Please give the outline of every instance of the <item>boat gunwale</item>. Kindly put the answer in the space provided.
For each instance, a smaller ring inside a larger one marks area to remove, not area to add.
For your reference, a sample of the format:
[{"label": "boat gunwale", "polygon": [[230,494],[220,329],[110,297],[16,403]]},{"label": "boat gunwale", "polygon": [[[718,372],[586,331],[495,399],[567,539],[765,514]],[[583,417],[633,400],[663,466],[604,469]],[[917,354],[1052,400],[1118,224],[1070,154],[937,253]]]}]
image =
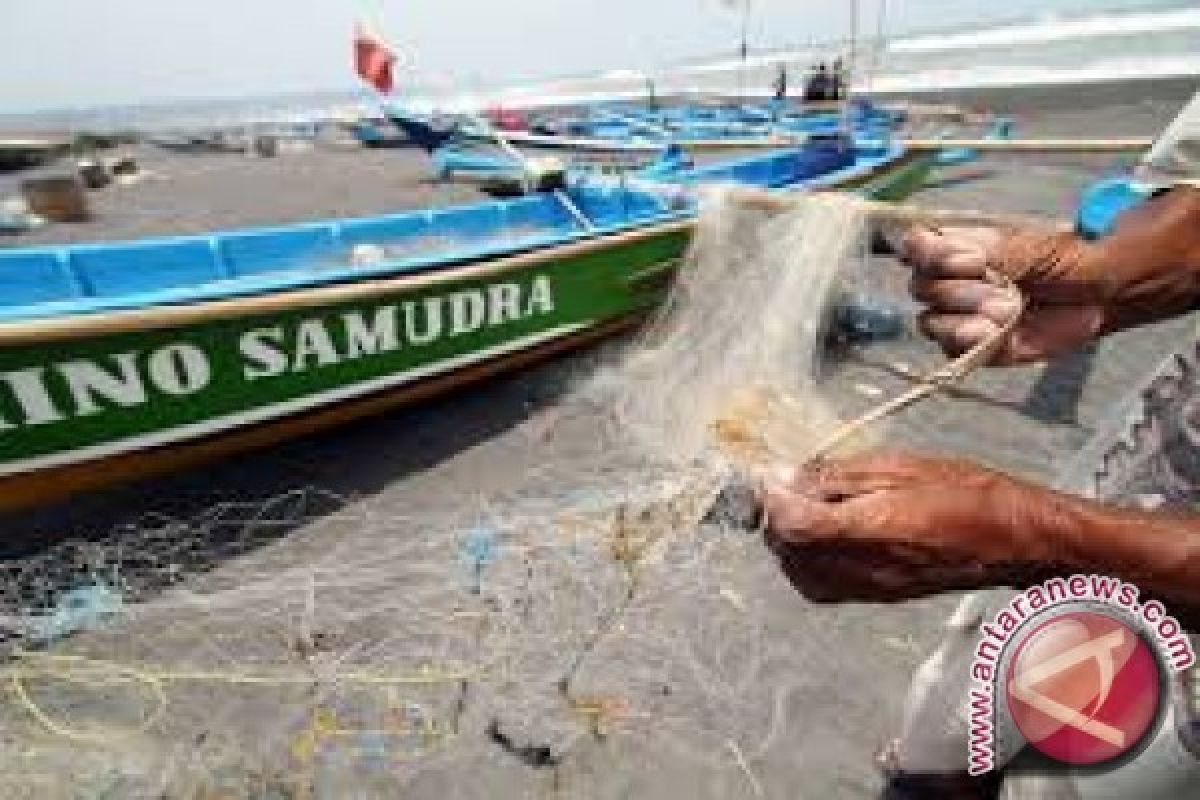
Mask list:
[{"label": "boat gunwale", "polygon": [[[812,189],[838,188],[844,185],[852,185],[857,181],[870,178],[885,171],[903,166],[917,154],[897,141],[889,141],[881,148],[879,153],[859,160],[857,156],[853,162],[837,169],[774,187],[769,187],[769,191],[794,191]],[[692,187],[715,183],[737,183],[703,178],[704,171],[730,170],[775,159],[781,159],[802,152],[802,147],[784,149],[774,153],[750,155],[731,161],[691,168],[680,175],[660,182],[667,185],[683,185]],[[695,179],[697,174],[701,175],[700,179]]]},{"label": "boat gunwale", "polygon": [[[595,137],[570,137],[522,132],[505,132],[505,138],[512,144],[533,147],[590,151],[633,152],[651,153],[658,152],[670,144],[676,144],[689,150],[706,151],[729,149],[772,149],[802,145],[806,138],[803,134],[755,137],[695,139],[682,138],[666,139],[659,141],[606,139]],[[484,135],[468,132],[465,137],[476,140],[482,139]]]}]

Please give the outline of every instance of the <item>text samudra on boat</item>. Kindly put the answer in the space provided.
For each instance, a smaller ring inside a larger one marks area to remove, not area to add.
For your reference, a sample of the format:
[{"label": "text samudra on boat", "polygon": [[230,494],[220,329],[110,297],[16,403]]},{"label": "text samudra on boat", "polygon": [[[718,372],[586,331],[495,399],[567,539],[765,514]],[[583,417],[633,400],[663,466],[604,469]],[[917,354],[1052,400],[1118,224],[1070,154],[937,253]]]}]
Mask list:
[{"label": "text samudra on boat", "polygon": [[[527,283],[498,283],[358,310],[331,313],[278,324],[257,325],[236,334],[236,382],[253,383],[414,348],[430,347],[453,338],[552,313],[556,307],[551,278],[539,274]],[[193,396],[219,383],[228,383],[231,376],[221,375],[217,368],[225,359],[216,357],[184,332],[180,340],[108,354],[100,358],[74,359],[0,372],[0,432],[99,414],[113,407],[131,408],[151,402],[155,395],[178,398]]]}]

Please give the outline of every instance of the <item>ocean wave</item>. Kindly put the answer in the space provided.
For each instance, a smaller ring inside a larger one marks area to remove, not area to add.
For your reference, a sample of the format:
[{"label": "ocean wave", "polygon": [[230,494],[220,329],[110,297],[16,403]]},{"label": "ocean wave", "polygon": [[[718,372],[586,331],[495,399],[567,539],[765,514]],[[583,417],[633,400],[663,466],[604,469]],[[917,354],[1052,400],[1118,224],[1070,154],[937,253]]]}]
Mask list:
[{"label": "ocean wave", "polygon": [[1012,25],[974,31],[921,35],[894,40],[887,46],[890,53],[921,53],[971,49],[986,47],[1048,43],[1097,37],[1162,33],[1189,30],[1200,30],[1200,9],[1188,8],[1167,11],[1111,13],[1078,18],[1047,17],[1035,23]]}]

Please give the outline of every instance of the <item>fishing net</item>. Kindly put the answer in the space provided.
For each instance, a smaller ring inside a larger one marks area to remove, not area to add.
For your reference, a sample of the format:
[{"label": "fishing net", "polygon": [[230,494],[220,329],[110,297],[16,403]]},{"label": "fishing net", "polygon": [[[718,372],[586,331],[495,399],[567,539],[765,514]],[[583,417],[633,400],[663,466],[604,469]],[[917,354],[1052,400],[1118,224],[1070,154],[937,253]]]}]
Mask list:
[{"label": "fishing net", "polygon": [[399,510],[385,498],[343,498],[318,489],[297,490],[267,503],[223,505],[195,518],[145,518],[92,542],[68,542],[0,570],[6,661],[0,665],[0,794],[6,797],[523,797],[555,792],[571,797],[673,795],[683,784],[657,767],[669,759],[693,765],[691,795],[761,796],[755,761],[783,741],[793,707],[789,700],[812,658],[828,658],[828,641],[814,624],[803,645],[781,634],[763,588],[780,583],[779,571],[757,537],[700,521],[726,479],[780,460],[803,460],[834,421],[817,385],[827,300],[843,269],[864,260],[864,209],[859,200],[822,194],[779,214],[746,209],[718,190],[706,195],[691,253],[662,315],[613,362],[582,381],[537,427],[537,463],[512,490],[480,497],[468,487],[437,511]]}]

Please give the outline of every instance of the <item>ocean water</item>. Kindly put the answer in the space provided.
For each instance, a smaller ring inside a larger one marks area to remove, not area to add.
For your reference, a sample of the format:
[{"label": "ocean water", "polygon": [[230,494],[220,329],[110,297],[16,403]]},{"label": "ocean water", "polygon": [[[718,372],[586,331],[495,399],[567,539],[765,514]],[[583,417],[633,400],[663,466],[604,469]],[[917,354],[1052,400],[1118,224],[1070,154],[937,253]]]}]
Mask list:
[{"label": "ocean water", "polygon": [[[1046,15],[985,28],[908,34],[882,40],[864,39],[852,50],[846,42],[752,54],[746,61],[728,57],[704,60],[668,69],[654,76],[656,90],[662,93],[738,92],[748,95],[768,95],[781,64],[792,74],[792,85],[798,88],[805,70],[814,63],[840,56],[854,58],[856,88],[881,92],[932,92],[943,89],[1108,82],[1142,78],[1200,75],[1200,8],[1179,6],[1140,11],[1110,11],[1072,17]],[[507,95],[515,101],[539,101],[545,97],[604,95],[615,98],[643,96],[646,91],[646,76],[620,70],[598,77],[512,91]]]},{"label": "ocean water", "polygon": [[[887,43],[873,80],[875,89],[914,91],[947,88],[1093,82],[1200,74],[1200,8],[1178,8],[1144,12],[1100,14],[1072,19],[1049,17],[1024,23],[985,30],[909,37]],[[871,64],[873,53],[865,56]]]},{"label": "ocean water", "polygon": [[[857,88],[880,92],[934,92],[940,89],[1091,83],[1158,77],[1200,76],[1200,7],[1174,6],[1148,10],[1096,12],[1072,17],[1047,15],[991,27],[906,34],[884,40],[862,39],[853,53]],[[25,115],[0,115],[0,130],[185,130],[293,125],[369,111],[375,103],[366,91],[198,101],[71,110]],[[804,71],[817,61],[851,55],[851,48],[844,42],[752,53],[745,62],[727,55],[664,67],[652,75],[656,91],[662,95],[721,92],[768,96],[781,64],[789,68],[793,90],[798,92]],[[453,112],[475,110],[492,104],[525,107],[645,97],[649,77],[633,70],[615,69],[600,74],[499,89],[485,93],[449,95],[412,89],[402,102],[413,108]]]},{"label": "ocean water", "polygon": [[152,132],[254,129],[276,129],[310,124],[314,121],[356,114],[367,107],[368,93],[326,91],[312,93],[190,100],[166,103],[136,104],[35,112],[26,114],[0,114],[0,130],[61,132],[70,131],[115,132],[129,130]]}]

